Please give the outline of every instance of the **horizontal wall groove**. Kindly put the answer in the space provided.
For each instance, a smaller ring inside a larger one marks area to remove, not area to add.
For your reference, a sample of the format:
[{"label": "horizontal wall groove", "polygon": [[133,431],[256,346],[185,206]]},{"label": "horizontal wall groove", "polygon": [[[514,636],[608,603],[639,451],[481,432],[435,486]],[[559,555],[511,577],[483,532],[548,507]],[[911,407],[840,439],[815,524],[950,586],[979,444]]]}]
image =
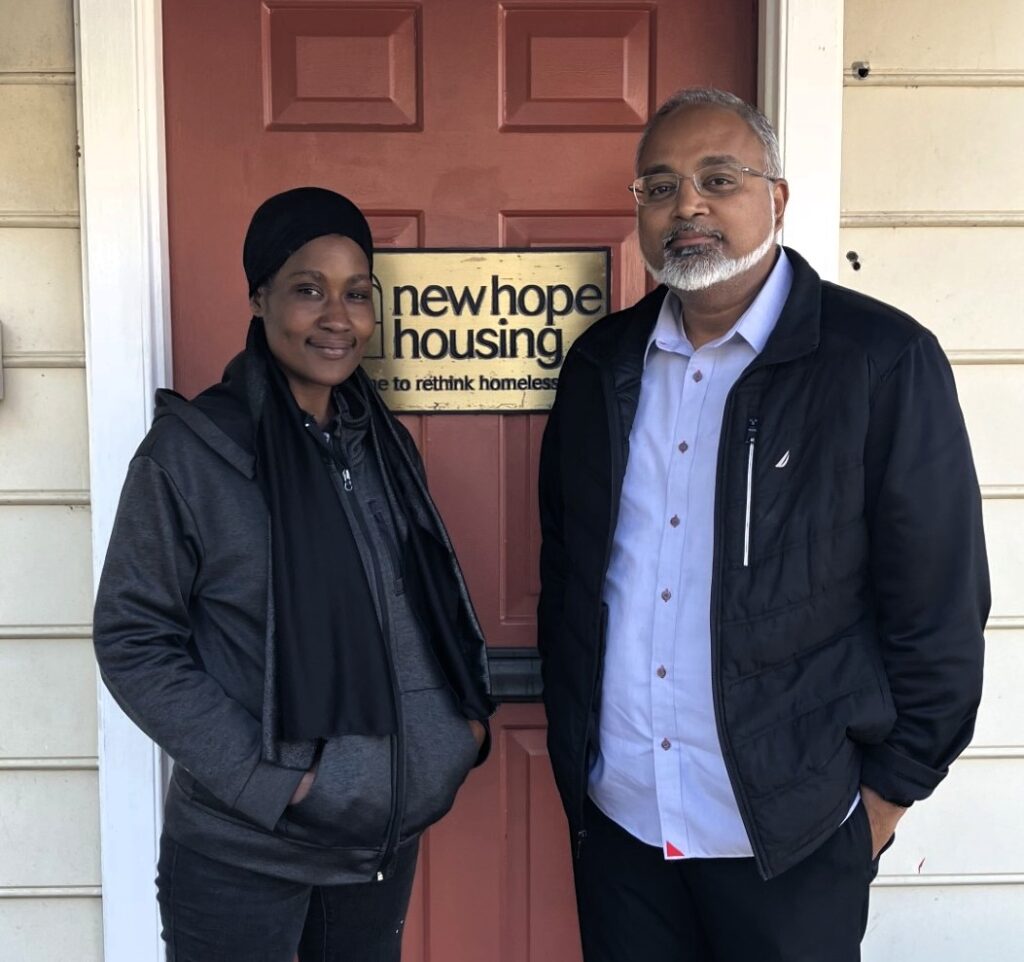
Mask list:
[{"label": "horizontal wall groove", "polygon": [[1024,87],[1024,70],[952,69],[943,68],[933,69],[914,69],[870,66],[868,74],[861,78],[856,68],[851,66],[844,73],[844,87],[871,86],[898,87]]},{"label": "horizontal wall groove", "polygon": [[0,85],[75,85],[75,71],[0,71]]},{"label": "horizontal wall groove", "polygon": [[0,228],[80,228],[80,214],[76,211],[35,212],[31,211],[8,211],[0,210]]},{"label": "horizontal wall groove", "polygon": [[0,771],[94,771],[98,769],[98,760],[96,756],[83,756],[81,757],[14,757],[6,758],[0,757]]},{"label": "horizontal wall groove", "polygon": [[63,640],[83,638],[87,639],[92,637],[92,624],[39,625],[0,624],[0,640]]},{"label": "horizontal wall groove", "polygon": [[907,227],[1024,227],[1024,210],[952,210],[852,211],[848,210],[841,213],[840,226],[846,228]]},{"label": "horizontal wall groove", "polygon": [[979,874],[927,874],[879,875],[873,883],[873,887],[956,886],[1024,885],[1024,873],[1001,873]]},{"label": "horizontal wall groove", "polygon": [[1009,500],[1024,499],[1024,485],[981,485],[981,491],[983,499],[990,500]]},{"label": "horizontal wall groove", "polygon": [[1009,760],[1024,759],[1024,745],[971,745],[966,748],[960,757],[964,759],[970,759],[983,760],[987,759],[1002,760]]},{"label": "horizontal wall groove", "polygon": [[35,899],[58,898],[100,898],[102,891],[100,886],[29,886],[25,887],[7,886],[0,886],[0,899]]},{"label": "horizontal wall groove", "polygon": [[1024,364],[1024,349],[1010,349],[1008,350],[955,350],[947,351],[947,356],[952,364],[961,365],[1005,365]]},{"label": "horizontal wall groove", "polygon": [[85,356],[83,352],[26,351],[22,352],[9,351],[3,355],[3,367],[9,369],[45,369],[68,368],[85,368]]},{"label": "horizontal wall groove", "polygon": [[90,502],[90,494],[88,490],[50,490],[37,489],[33,490],[0,490],[0,506],[88,506]]}]

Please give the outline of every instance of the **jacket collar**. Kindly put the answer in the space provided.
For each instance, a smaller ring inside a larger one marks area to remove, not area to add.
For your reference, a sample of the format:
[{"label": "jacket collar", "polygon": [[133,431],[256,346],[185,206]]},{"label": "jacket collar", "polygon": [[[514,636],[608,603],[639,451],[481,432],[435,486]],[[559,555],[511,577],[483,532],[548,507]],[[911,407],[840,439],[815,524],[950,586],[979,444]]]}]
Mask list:
[{"label": "jacket collar", "polygon": [[[610,371],[616,393],[623,395],[638,394],[646,349],[668,289],[661,285],[623,313],[620,323],[606,326],[590,344],[587,352],[602,371]],[[814,351],[819,344],[822,282],[811,266],[793,249],[784,247],[793,271],[792,286],[778,321],[760,354],[753,364],[759,366],[786,362]]]},{"label": "jacket collar", "polygon": [[231,405],[222,403],[215,408],[207,404],[206,392],[191,402],[174,391],[164,389],[156,391],[156,404],[155,419],[172,416],[177,418],[231,466],[250,479],[255,476],[255,457],[253,452],[242,446],[241,428],[234,430],[235,423],[244,424],[242,414],[232,410]]},{"label": "jacket collar", "polygon": [[758,365],[783,363],[811,353],[818,347],[820,335],[822,282],[818,274],[797,252],[787,247],[783,247],[793,269],[793,280],[791,289],[776,326],[757,361]]},{"label": "jacket collar", "polygon": [[[603,326],[582,352],[599,368],[606,391],[614,396],[624,441],[629,436],[638,403],[646,350],[668,289],[663,284],[621,314],[618,323]],[[793,271],[792,286],[778,321],[763,350],[754,360],[748,369],[783,363],[813,352],[819,344],[822,283],[819,276],[795,250],[784,247]]]}]

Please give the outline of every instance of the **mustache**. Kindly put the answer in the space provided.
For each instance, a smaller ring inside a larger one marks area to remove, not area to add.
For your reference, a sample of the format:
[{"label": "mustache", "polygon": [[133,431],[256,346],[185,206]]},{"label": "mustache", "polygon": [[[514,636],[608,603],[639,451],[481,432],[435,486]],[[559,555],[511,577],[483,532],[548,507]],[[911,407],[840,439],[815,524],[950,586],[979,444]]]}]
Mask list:
[{"label": "mustache", "polygon": [[705,227],[694,222],[687,222],[683,221],[674,225],[672,229],[663,235],[663,246],[666,248],[683,233],[692,233],[701,236],[720,241],[725,240],[721,232]]}]

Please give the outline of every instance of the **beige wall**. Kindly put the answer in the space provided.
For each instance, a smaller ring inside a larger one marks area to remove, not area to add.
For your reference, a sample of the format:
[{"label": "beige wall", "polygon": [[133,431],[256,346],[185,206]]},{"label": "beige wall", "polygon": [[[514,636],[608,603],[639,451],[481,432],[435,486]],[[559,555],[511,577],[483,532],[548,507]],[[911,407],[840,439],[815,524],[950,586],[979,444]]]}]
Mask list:
[{"label": "beige wall", "polygon": [[[993,614],[988,633],[986,690],[973,745],[930,801],[914,808],[899,828],[897,845],[885,857],[874,897],[864,955],[866,962],[949,961],[971,958],[1002,962],[1019,959],[1024,938],[1024,834],[1020,830],[1020,800],[1024,795],[1024,705],[1019,695],[1024,679],[1024,451],[1019,424],[1024,411],[1024,179],[1017,172],[1024,150],[1024,4],[1016,0],[847,0],[845,7],[845,63],[841,252],[857,252],[860,270],[841,257],[839,281],[902,307],[936,332],[952,361],[982,483],[993,587]],[[871,65],[863,80],[850,68],[859,61]]]},{"label": "beige wall", "polygon": [[91,592],[86,401],[82,319],[72,0],[0,0],[0,322],[2,326],[5,397],[0,403],[0,939],[0,959],[22,962],[94,962],[101,958],[95,674],[88,631]]}]

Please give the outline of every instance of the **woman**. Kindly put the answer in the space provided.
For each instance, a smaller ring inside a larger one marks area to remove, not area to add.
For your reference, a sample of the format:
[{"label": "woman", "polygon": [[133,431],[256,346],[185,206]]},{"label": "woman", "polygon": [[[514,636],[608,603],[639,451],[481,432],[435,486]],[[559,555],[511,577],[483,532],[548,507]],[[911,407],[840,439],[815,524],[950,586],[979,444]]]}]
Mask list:
[{"label": "woman", "polygon": [[171,962],[291,962],[397,960],[421,831],[447,811],[468,770],[486,756],[488,701],[485,645],[447,534],[428,493],[416,449],[358,366],[375,324],[372,294],[372,241],[367,221],[349,200],[329,190],[302,187],[270,198],[255,212],[242,252],[253,315],[245,348],[227,367],[223,380],[190,402],[170,391],[159,391],[154,425],[129,467],[97,597],[94,643],[103,679],[123,710],[175,760],[167,798],[157,882],[164,934]]}]

